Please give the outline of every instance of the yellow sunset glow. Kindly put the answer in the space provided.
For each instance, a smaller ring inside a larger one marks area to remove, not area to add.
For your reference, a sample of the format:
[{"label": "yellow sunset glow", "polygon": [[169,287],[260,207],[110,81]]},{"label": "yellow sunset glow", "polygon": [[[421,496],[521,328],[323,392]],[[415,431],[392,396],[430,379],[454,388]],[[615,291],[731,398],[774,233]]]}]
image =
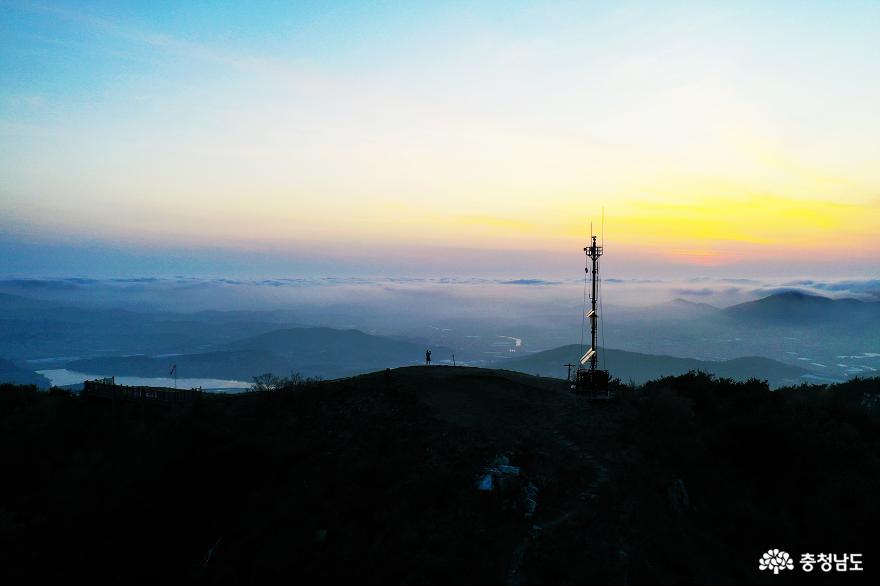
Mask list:
[{"label": "yellow sunset glow", "polygon": [[[605,236],[629,260],[660,256],[678,263],[725,265],[744,258],[804,259],[859,258],[867,268],[880,259],[880,151],[880,90],[871,7],[840,9],[812,7],[780,22],[773,7],[753,6],[749,11],[694,9],[683,18],[662,10],[589,12],[572,7],[550,10],[535,6],[508,31],[487,13],[472,22],[451,8],[439,18],[418,17],[394,35],[374,35],[367,21],[362,36],[341,36],[338,47],[321,37],[320,51],[281,35],[275,46],[258,36],[239,47],[194,31],[181,37],[132,22],[88,17],[60,7],[23,9],[35,28],[59,27],[71,35],[94,35],[95,41],[78,49],[89,76],[73,75],[63,66],[69,56],[55,53],[56,69],[39,59],[10,78],[0,121],[3,155],[0,159],[0,228],[14,235],[164,245],[313,251],[316,256],[344,246],[385,259],[390,249],[429,247],[556,252],[579,249],[593,221],[596,231],[605,208]],[[845,21],[847,34],[831,38],[814,27],[830,17]],[[16,38],[12,45],[27,62],[31,37]]]}]

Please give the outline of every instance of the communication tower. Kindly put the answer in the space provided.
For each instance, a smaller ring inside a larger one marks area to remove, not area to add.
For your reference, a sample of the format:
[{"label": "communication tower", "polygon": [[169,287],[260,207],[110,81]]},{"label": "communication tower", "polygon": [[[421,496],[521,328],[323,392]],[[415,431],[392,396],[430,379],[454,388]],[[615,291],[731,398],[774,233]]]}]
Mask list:
[{"label": "communication tower", "polygon": [[590,245],[584,248],[587,260],[585,268],[585,274],[590,276],[589,310],[587,309],[586,296],[583,310],[590,326],[590,345],[581,358],[576,374],[574,383],[571,387],[574,392],[588,395],[594,398],[609,398],[609,372],[598,368],[598,364],[599,276],[599,259],[604,253],[604,246],[597,243],[597,236],[591,234]]}]

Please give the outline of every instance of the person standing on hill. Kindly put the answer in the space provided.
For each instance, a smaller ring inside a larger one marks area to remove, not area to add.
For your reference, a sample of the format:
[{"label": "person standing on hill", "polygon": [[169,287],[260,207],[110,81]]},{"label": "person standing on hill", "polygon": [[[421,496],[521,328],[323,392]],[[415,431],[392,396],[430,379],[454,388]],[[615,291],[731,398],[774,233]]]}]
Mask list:
[{"label": "person standing on hill", "polygon": [[430,366],[431,360],[431,350],[427,348],[425,356],[426,360],[426,365],[429,366]]}]

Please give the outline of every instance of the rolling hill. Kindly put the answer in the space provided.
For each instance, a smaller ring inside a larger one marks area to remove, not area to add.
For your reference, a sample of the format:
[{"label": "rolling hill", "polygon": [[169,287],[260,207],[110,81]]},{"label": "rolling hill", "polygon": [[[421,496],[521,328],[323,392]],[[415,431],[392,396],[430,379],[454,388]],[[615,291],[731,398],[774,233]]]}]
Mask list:
[{"label": "rolling hill", "polygon": [[[423,363],[425,348],[422,344],[388,337],[371,335],[357,330],[340,330],[329,328],[285,328],[224,344],[220,350],[171,356],[123,356],[82,359],[69,362],[65,367],[71,370],[102,375],[157,377],[167,376],[172,363],[177,364],[179,376],[250,381],[255,376],[266,373],[285,375],[295,372],[311,377],[336,378],[385,368]],[[435,357],[452,353],[448,348],[434,347]]]},{"label": "rolling hill", "polygon": [[814,295],[799,291],[784,291],[757,300],[739,304],[725,308],[722,314],[729,320],[753,326],[763,327],[779,325],[796,326],[806,326],[831,323],[837,326],[849,326],[860,323],[864,328],[871,324],[880,324],[880,302],[866,302],[852,298],[834,299],[819,295]]},{"label": "rolling hill", "polygon": [[8,383],[26,385],[35,385],[39,388],[47,388],[51,385],[49,379],[42,375],[31,370],[20,367],[10,361],[0,358],[0,383]]},{"label": "rolling hill", "polygon": [[[612,375],[625,382],[634,381],[637,385],[662,376],[679,375],[692,371],[702,371],[720,377],[744,380],[755,378],[766,380],[774,387],[799,383],[801,376],[810,372],[805,369],[762,357],[745,357],[722,361],[707,361],[669,356],[647,354],[611,349],[606,349],[601,354],[604,361],[603,367],[608,369]],[[521,372],[564,378],[566,374],[565,364],[570,362],[576,365],[582,353],[580,345],[574,344],[541,352],[525,357],[497,363],[499,367]]]},{"label": "rolling hill", "polygon": [[[457,367],[413,367],[267,392],[205,396],[192,404],[117,403],[62,393],[38,393],[0,386],[0,458],[12,482],[1,483],[0,550],[7,584],[351,584],[752,584],[761,578],[755,562],[768,543],[801,553],[823,542],[830,551],[859,549],[866,560],[876,559],[877,496],[880,486],[878,411],[864,408],[864,397],[880,398],[880,379],[853,381],[842,385],[771,392],[761,382],[736,383],[695,375],[666,378],[620,393],[615,401],[592,402],[569,393],[565,382],[506,371]],[[877,583],[875,570],[867,563],[854,583]],[[493,478],[491,490],[480,490],[487,473]]]},{"label": "rolling hill", "polygon": [[216,349],[217,345],[241,338],[296,325],[295,316],[286,311],[244,311],[179,313],[160,311],[135,311],[110,307],[72,306],[0,293],[0,355],[16,360],[58,358],[54,365],[61,365],[62,357],[101,356],[141,353],[190,353]]}]

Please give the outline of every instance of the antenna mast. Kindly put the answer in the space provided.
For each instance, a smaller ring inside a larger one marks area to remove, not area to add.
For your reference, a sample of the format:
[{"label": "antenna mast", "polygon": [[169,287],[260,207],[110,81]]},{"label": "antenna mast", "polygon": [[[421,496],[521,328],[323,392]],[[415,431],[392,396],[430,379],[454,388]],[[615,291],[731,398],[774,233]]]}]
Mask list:
[{"label": "antenna mast", "polygon": [[591,245],[583,250],[592,263],[591,294],[590,298],[591,304],[591,309],[587,316],[590,320],[591,340],[590,370],[595,372],[597,363],[597,328],[598,320],[597,303],[598,299],[597,290],[598,286],[599,258],[603,253],[603,246],[597,245],[597,237],[591,234]]},{"label": "antenna mast", "polygon": [[[572,389],[580,393],[588,393],[593,396],[604,391],[606,398],[610,396],[608,387],[609,375],[607,370],[601,370],[597,369],[598,357],[598,307],[599,257],[603,255],[604,251],[603,245],[597,243],[597,236],[592,233],[592,223],[591,226],[590,245],[583,249],[589,261],[585,271],[591,275],[590,311],[585,315],[590,321],[590,347],[580,359],[580,366],[577,371],[575,384]],[[604,223],[604,209],[603,211],[603,225]]]}]

